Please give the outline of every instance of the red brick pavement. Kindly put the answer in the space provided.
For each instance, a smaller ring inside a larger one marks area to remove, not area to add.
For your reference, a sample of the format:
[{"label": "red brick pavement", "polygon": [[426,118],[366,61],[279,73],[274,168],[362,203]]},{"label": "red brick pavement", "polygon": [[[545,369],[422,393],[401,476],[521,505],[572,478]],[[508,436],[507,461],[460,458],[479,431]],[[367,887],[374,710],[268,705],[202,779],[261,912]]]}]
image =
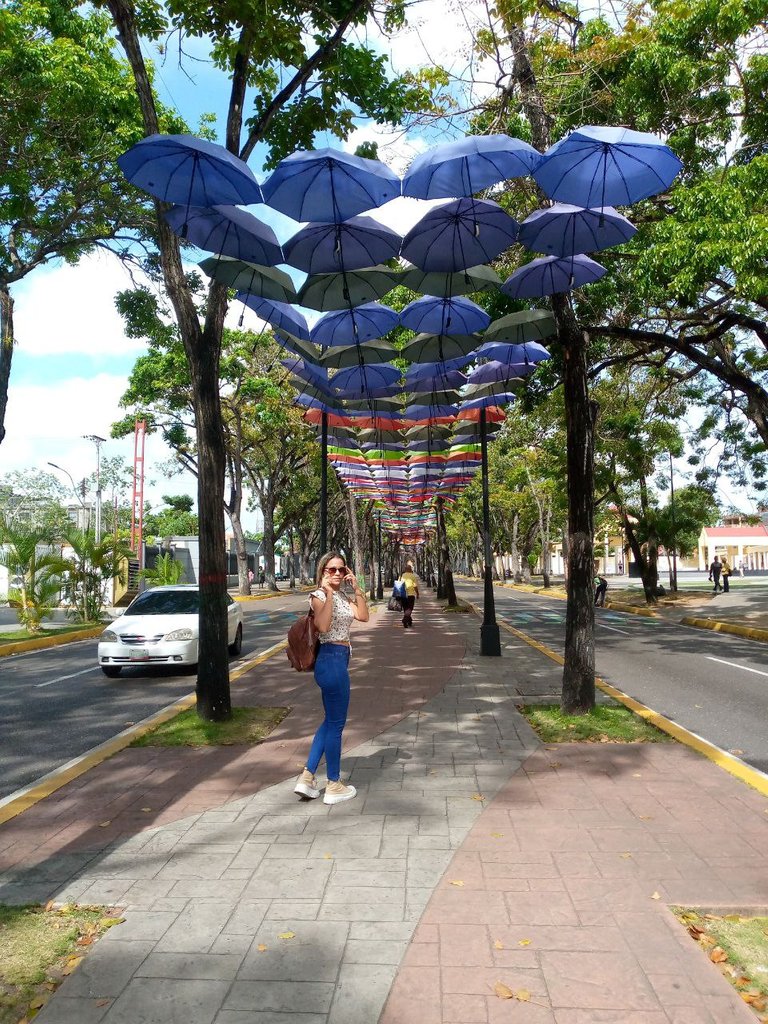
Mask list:
[{"label": "red brick pavement", "polygon": [[[127,748],[0,827],[0,870],[32,865],[58,853],[101,848],[111,841],[206,810],[214,809],[297,774],[321,715],[320,695],[311,674],[296,674],[281,651],[247,673],[232,686],[233,704],[241,706],[263,705],[292,707],[292,712],[265,742],[255,747],[197,748]],[[461,664],[465,649],[463,637],[446,631],[446,620],[429,593],[419,603],[428,605],[431,613],[420,617],[417,605],[413,631],[403,631],[399,615],[379,609],[367,624],[357,624],[353,630],[352,697],[349,720],[344,736],[345,750],[377,735],[422,705],[441,689]]]},{"label": "red brick pavement", "polygon": [[[619,746],[569,745],[545,748],[530,758],[481,815],[455,855],[427,907],[392,988],[380,1024],[494,1024],[501,1021],[540,1024],[755,1024],[756,1018],[674,918],[669,905],[752,909],[768,905],[768,800],[690,750],[671,744]],[[497,981],[530,1000],[502,999],[493,991]]]}]

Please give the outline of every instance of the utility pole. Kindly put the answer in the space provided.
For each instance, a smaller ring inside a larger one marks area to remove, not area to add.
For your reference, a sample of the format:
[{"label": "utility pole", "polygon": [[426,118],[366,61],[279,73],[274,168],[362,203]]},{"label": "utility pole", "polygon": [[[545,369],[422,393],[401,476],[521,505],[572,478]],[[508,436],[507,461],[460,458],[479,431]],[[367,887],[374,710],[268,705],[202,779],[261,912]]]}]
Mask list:
[{"label": "utility pole", "polygon": [[102,536],[102,497],[100,471],[100,450],[101,444],[106,442],[106,439],[94,434],[89,435],[83,435],[84,439],[91,441],[95,444],[97,453],[96,486],[96,505],[95,528],[95,540],[97,544],[100,543]]}]

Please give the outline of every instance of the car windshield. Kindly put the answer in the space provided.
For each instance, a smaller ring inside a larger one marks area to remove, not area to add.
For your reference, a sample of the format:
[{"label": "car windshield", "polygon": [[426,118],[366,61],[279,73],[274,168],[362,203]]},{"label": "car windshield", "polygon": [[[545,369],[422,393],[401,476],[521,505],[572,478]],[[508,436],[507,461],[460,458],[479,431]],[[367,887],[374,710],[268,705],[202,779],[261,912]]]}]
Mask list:
[{"label": "car windshield", "polygon": [[148,591],[138,596],[129,607],[126,614],[135,615],[197,614],[199,610],[199,594],[198,590],[180,591]]}]

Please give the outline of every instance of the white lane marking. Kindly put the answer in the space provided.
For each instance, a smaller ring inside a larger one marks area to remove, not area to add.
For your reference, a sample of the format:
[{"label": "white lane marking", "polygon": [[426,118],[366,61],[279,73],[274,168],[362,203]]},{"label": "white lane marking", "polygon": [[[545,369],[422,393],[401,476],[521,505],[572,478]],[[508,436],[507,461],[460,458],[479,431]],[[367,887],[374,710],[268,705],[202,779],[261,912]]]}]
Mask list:
[{"label": "white lane marking", "polygon": [[630,631],[623,630],[616,627],[610,626],[602,622],[598,621],[596,624],[599,628],[603,628],[615,631],[621,633],[625,635],[632,635]]},{"label": "white lane marking", "polygon": [[763,671],[752,668],[746,666],[742,666],[732,662],[710,656],[704,656],[708,659],[728,666],[768,677],[768,672]]},{"label": "white lane marking", "polygon": [[98,666],[94,666],[78,672],[56,678],[40,684],[35,684],[36,688],[46,687],[54,684],[60,682],[86,674],[91,673],[97,670]]}]

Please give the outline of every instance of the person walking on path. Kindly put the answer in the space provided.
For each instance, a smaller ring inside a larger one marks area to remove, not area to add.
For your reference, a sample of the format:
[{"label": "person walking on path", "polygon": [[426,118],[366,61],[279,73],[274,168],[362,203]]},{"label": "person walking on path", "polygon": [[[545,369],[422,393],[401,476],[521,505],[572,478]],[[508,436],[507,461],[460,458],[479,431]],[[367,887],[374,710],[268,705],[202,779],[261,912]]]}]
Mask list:
[{"label": "person walking on path", "polygon": [[709,568],[709,580],[714,583],[713,593],[718,593],[721,589],[720,581],[722,566],[718,556],[716,554]]},{"label": "person walking on path", "polygon": [[[347,567],[343,556],[333,551],[322,556],[318,562],[317,575],[318,588],[309,597],[319,641],[314,670],[314,678],[321,691],[325,716],[313,739],[306,765],[293,792],[312,799],[321,794],[315,776],[321,758],[325,756],[328,781],[323,798],[325,804],[334,804],[351,799],[357,794],[354,786],[344,784],[340,778],[340,766],[342,734],[346,721],[350,697],[349,663],[351,650],[350,641],[350,628],[353,620],[364,622],[369,620],[369,609],[364,595],[353,572]],[[353,599],[341,592],[342,585],[353,586]]]},{"label": "person walking on path", "polygon": [[414,567],[412,562],[406,562],[405,570],[401,575],[399,581],[405,585],[405,595],[402,599],[403,609],[403,613],[402,624],[404,629],[413,628],[412,615],[416,599],[419,597],[419,590],[417,578],[414,574]]},{"label": "person walking on path", "polygon": [[721,565],[721,572],[723,591],[725,593],[729,592],[729,580],[732,573],[732,570],[726,554],[723,559]]}]

